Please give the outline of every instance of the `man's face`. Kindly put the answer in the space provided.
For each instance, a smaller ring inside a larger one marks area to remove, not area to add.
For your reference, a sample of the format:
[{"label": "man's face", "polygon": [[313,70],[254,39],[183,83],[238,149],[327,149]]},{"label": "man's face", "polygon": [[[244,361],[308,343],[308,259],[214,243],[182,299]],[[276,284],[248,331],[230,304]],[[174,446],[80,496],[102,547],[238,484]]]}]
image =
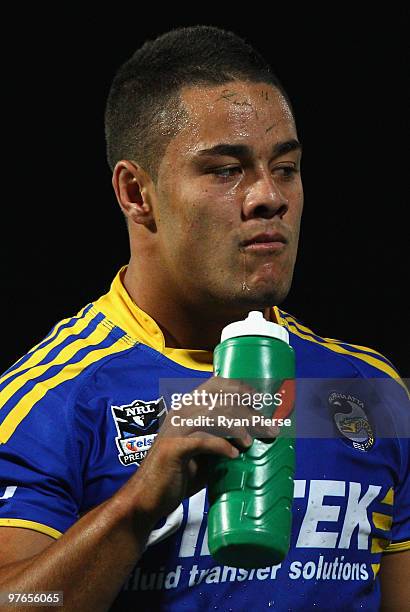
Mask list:
[{"label": "man's face", "polygon": [[234,310],[251,307],[260,308],[282,302],[290,288],[296,256],[303,201],[303,192],[300,173],[300,151],[293,117],[285,100],[277,89],[264,83],[233,82],[217,87],[197,86],[183,89],[180,95],[188,116],[179,132],[169,143],[159,166],[155,215],[158,233],[159,258],[182,297],[196,303],[225,306]]}]

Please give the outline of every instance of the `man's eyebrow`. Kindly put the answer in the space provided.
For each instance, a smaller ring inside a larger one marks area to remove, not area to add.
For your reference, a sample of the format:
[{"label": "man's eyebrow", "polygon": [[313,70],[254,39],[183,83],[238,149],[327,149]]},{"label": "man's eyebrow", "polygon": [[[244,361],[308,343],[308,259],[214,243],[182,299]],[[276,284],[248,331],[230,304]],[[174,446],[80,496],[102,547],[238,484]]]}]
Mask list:
[{"label": "man's eyebrow", "polygon": [[221,143],[207,149],[203,149],[198,151],[197,155],[203,157],[201,156],[206,156],[217,155],[224,156],[241,157],[250,156],[252,150],[246,145],[234,145],[226,143]]},{"label": "man's eyebrow", "polygon": [[[227,143],[221,143],[206,149],[202,149],[197,152],[197,156],[212,156],[217,155],[221,156],[244,157],[251,157],[252,153],[252,149],[246,145],[235,145]],[[297,139],[291,139],[291,140],[280,142],[275,144],[272,150],[273,157],[278,157],[289,152],[297,150],[302,150],[302,145]]]},{"label": "man's eyebrow", "polygon": [[296,139],[292,139],[290,140],[278,143],[273,147],[273,156],[278,157],[289,152],[299,150],[301,153],[302,149],[302,144]]}]

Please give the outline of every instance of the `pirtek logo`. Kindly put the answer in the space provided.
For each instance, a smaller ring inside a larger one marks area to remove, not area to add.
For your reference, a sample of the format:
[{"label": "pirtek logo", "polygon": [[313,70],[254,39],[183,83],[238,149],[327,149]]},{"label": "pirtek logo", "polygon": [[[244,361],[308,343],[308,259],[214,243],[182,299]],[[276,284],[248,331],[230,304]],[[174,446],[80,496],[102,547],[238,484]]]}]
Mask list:
[{"label": "pirtek logo", "polygon": [[[385,497],[380,486],[371,484],[366,486],[360,483],[334,480],[295,480],[294,496],[296,513],[293,527],[297,532],[296,548],[315,548],[368,550],[370,537],[375,527],[371,507],[381,495]],[[198,549],[201,555],[210,555],[202,523],[207,517],[203,515],[205,508],[205,488],[189,499],[187,522],[182,536],[179,557],[192,557]],[[151,533],[147,544],[151,545],[169,536],[177,530],[183,523],[184,510],[182,504],[168,517],[165,525]],[[390,520],[391,506],[386,505],[386,521]],[[328,526],[324,529],[323,522]],[[340,504],[336,501],[339,496]]]},{"label": "pirtek logo", "polygon": [[[0,500],[5,500],[10,498],[13,497],[17,488],[17,486],[7,486],[4,491],[1,486],[0,489]],[[2,491],[4,493],[1,495]]]}]

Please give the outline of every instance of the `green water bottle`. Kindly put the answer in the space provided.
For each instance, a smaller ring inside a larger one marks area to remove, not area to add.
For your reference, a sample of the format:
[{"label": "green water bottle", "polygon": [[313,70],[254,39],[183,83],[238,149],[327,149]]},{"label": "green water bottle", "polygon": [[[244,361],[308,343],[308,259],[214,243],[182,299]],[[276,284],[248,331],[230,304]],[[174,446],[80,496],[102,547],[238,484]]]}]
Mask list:
[{"label": "green water bottle", "polygon": [[254,568],[278,564],[283,560],[289,549],[292,516],[293,484],[295,465],[294,416],[292,412],[294,400],[295,352],[289,344],[289,334],[284,327],[265,320],[261,312],[252,310],[245,320],[232,323],[223,329],[221,339],[214,352],[214,374],[226,378],[236,378],[248,383],[259,392],[276,398],[278,405],[266,405],[256,412],[267,418],[287,418],[287,426],[281,425],[277,438],[254,439],[251,447],[234,459],[222,458],[211,459],[208,492],[210,507],[208,517],[208,544],[211,555],[219,563],[235,567]]}]

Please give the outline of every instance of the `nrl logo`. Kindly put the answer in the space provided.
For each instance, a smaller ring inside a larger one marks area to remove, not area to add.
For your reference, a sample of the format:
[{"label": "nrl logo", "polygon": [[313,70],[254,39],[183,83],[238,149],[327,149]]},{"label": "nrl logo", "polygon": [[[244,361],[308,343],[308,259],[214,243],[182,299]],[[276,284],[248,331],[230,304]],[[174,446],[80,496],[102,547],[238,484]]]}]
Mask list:
[{"label": "nrl logo", "polygon": [[331,406],[338,411],[333,414],[334,421],[345,442],[352,447],[362,451],[368,451],[374,446],[375,440],[372,428],[367,416],[364,411],[364,403],[357,398],[348,394],[337,392],[332,392],[328,399]]},{"label": "nrl logo", "polygon": [[156,436],[160,426],[167,413],[167,408],[162,397],[153,401],[134,400],[131,404],[116,406],[111,406],[112,415],[115,423],[118,435],[115,439],[119,453],[118,458],[122,465],[126,466],[133,464],[139,465],[147,454]]}]

